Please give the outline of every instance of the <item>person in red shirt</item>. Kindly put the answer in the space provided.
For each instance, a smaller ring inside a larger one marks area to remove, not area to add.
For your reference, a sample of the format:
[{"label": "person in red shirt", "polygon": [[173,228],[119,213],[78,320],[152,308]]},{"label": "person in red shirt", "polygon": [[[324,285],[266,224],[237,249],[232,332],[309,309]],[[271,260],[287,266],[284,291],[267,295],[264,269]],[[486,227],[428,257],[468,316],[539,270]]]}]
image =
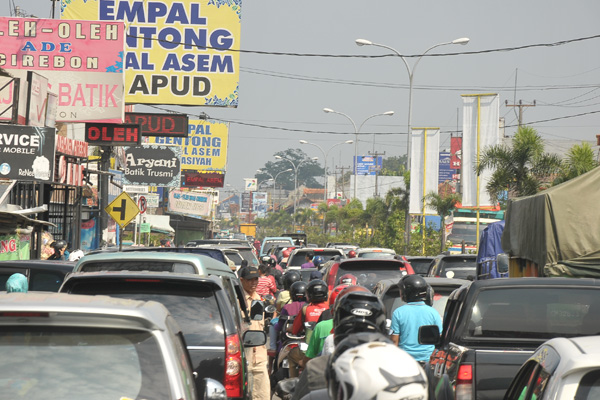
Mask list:
[{"label": "person in red shirt", "polygon": [[275,296],[277,289],[274,276],[268,274],[269,270],[269,265],[261,264],[258,269],[260,274],[256,291],[260,296],[264,298],[264,296],[269,295],[269,294]]}]

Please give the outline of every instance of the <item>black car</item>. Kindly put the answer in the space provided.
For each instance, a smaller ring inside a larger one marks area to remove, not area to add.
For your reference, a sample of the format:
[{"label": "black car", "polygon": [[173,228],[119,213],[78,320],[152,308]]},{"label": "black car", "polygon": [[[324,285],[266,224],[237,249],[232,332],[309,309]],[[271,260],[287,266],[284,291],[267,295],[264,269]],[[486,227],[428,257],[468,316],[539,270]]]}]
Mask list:
[{"label": "black car", "polygon": [[5,289],[6,282],[11,275],[15,273],[20,273],[26,276],[28,280],[28,291],[37,291],[58,292],[59,289],[66,275],[74,270],[75,262],[65,261],[31,260],[23,260],[21,261],[0,261],[0,291]]},{"label": "black car", "polygon": [[477,275],[476,254],[457,254],[455,255],[439,255],[433,260],[426,276],[452,278],[474,280]]},{"label": "black car", "polygon": [[196,382],[198,386],[206,378],[211,378],[220,382],[227,388],[227,398],[246,398],[248,385],[244,348],[264,344],[266,340],[253,344],[243,343],[242,334],[224,288],[219,278],[211,276],[205,277],[199,275],[155,272],[112,271],[110,272],[85,272],[72,274],[65,281],[60,291],[75,294],[99,295],[147,301],[153,300],[163,304],[181,327],[196,377]]},{"label": "black car", "polygon": [[407,256],[406,258],[409,262],[413,268],[414,272],[419,275],[424,277],[426,277],[434,257],[422,256]]}]

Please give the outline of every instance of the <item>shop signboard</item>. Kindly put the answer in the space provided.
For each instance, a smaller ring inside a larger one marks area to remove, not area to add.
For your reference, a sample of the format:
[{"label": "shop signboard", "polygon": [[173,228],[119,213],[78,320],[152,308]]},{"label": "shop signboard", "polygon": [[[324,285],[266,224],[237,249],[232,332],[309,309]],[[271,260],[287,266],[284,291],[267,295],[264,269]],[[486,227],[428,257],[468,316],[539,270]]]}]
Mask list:
[{"label": "shop signboard", "polygon": [[203,173],[195,171],[190,171],[182,170],[182,174],[181,187],[224,187],[224,174],[218,173]]},{"label": "shop signboard", "polygon": [[382,165],[382,157],[364,156],[358,156],[357,161],[355,165],[357,175],[376,175],[377,171],[381,169]]},{"label": "shop signboard", "polygon": [[141,128],[139,124],[115,124],[93,123],[85,123],[85,141],[93,145],[100,146],[125,146],[140,145],[142,136],[141,133]]},{"label": "shop signboard", "polygon": [[169,191],[168,211],[173,213],[186,214],[205,217],[210,216],[213,201],[211,194],[191,191],[184,191],[177,189]]},{"label": "shop signboard", "polygon": [[169,114],[147,113],[125,113],[125,124],[139,124],[141,127],[142,136],[182,137],[188,137],[188,116],[184,114]]},{"label": "shop signboard", "polygon": [[0,178],[5,178],[29,181],[52,181],[54,176],[54,167],[56,128],[6,125],[0,125]]},{"label": "shop signboard", "polygon": [[151,145],[143,145],[145,146],[125,147],[126,166],[123,177],[124,184],[129,185],[162,186],[160,187],[179,187],[181,179],[181,167],[180,163],[181,151],[181,147],[177,146]]}]

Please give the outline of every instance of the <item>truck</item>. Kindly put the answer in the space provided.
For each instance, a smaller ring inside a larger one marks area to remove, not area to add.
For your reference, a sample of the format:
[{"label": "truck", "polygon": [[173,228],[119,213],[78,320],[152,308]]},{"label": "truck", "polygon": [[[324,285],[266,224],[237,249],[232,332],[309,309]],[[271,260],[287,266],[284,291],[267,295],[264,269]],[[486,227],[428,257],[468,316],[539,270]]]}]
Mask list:
[{"label": "truck", "polygon": [[[600,280],[588,278],[579,279],[538,277],[525,279],[519,278],[476,280],[457,289],[449,296],[444,312],[443,328],[441,333],[437,325],[420,326],[419,342],[435,346],[426,368],[430,392],[429,399],[446,400],[502,399],[512,380],[521,366],[544,341],[556,337],[573,337],[600,330],[600,319],[596,318],[595,309],[600,307]],[[594,326],[590,328],[586,325],[590,319]]]},{"label": "truck", "polygon": [[506,223],[502,238],[502,247],[509,258],[509,276],[514,277],[548,276],[589,277],[600,278],[600,210],[598,206],[600,202],[600,166],[580,176],[533,195],[509,200],[506,215]]},{"label": "truck", "polygon": [[[477,254],[477,212],[474,208],[458,207],[453,211],[452,215],[446,219],[447,230],[450,231],[447,238],[452,244],[449,249],[450,254],[458,254],[462,253]],[[504,211],[499,209],[487,210],[481,209],[479,213],[479,227],[480,232],[490,224],[500,221],[504,219]]]},{"label": "truck", "polygon": [[239,227],[240,233],[244,233],[247,237],[249,236],[253,238],[256,238],[256,224],[250,223],[246,223],[248,224],[240,224]]}]

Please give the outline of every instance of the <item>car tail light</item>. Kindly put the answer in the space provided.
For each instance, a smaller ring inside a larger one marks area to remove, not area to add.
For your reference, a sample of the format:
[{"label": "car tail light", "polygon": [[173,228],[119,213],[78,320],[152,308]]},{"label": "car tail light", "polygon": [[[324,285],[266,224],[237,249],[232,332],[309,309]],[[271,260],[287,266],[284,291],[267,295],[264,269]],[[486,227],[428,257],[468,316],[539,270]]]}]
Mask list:
[{"label": "car tail light", "polygon": [[242,371],[243,369],[240,342],[239,336],[237,334],[233,334],[226,337],[225,356],[225,373],[224,384],[228,397],[242,397],[243,393]]},{"label": "car tail light", "polygon": [[455,400],[472,400],[473,380],[473,366],[470,364],[461,364],[458,371],[456,384],[455,395]]},{"label": "car tail light", "polygon": [[330,291],[334,289],[336,277],[338,271],[339,265],[339,263],[334,263],[330,268],[327,274],[327,278],[328,290]]}]

